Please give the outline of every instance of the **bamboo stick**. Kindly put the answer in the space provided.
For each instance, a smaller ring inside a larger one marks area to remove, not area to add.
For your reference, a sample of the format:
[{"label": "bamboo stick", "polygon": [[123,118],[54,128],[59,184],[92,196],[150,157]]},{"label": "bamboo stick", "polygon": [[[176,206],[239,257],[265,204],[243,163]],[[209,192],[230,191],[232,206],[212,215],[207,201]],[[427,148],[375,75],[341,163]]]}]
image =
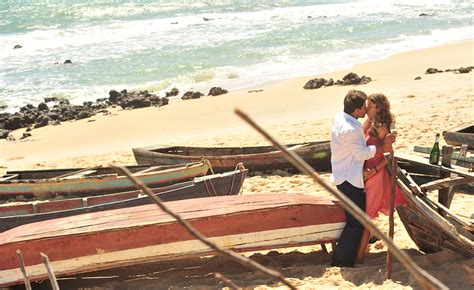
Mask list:
[{"label": "bamboo stick", "polygon": [[26,290],[32,290],[31,285],[26,272],[24,260],[21,250],[17,249],[16,252],[17,255],[19,260],[20,266],[22,272],[25,285]]},{"label": "bamboo stick", "polygon": [[367,228],[377,237],[381,239],[387,244],[388,248],[393,254],[414,277],[415,279],[423,289],[448,289],[448,287],[417,265],[405,252],[400,250],[393,244],[392,240],[383,234],[371,221],[369,217],[350,200],[345,195],[334,189],[334,187],[320,177],[316,171],[303,160],[293,151],[289,151],[280,143],[250,118],[247,114],[236,108],[235,113],[271,142],[276,149],[281,150],[285,157],[298,169],[302,172],[311,176],[313,180],[335,196],[340,202],[341,206],[357,219],[363,226]]},{"label": "bamboo stick", "polygon": [[147,186],[133,175],[126,167],[122,166],[110,165],[113,167],[121,171],[140,189],[146,194],[166,213],[174,218],[193,236],[215,251],[236,262],[244,266],[263,273],[275,279],[277,279],[291,289],[296,290],[297,288],[288,281],[286,279],[280,272],[270,269],[244,256],[242,256],[232,251],[219,246],[202,235],[197,231],[185,220],[178,214],[169,209]]},{"label": "bamboo stick", "polygon": [[56,277],[50,263],[49,258],[46,254],[42,253],[39,254],[43,257],[43,261],[46,267],[50,281],[53,290],[59,290],[60,288],[57,281]]}]

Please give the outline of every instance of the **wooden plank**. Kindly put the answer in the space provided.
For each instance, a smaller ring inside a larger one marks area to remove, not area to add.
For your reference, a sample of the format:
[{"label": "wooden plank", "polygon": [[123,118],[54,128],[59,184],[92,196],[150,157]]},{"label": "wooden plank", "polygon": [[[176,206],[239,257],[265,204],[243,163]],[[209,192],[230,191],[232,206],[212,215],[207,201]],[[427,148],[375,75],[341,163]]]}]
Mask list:
[{"label": "wooden plank", "polygon": [[401,161],[406,160],[413,163],[421,165],[427,169],[429,170],[431,169],[443,171],[456,174],[462,176],[470,177],[474,176],[474,172],[468,172],[467,168],[460,167],[452,164],[452,168],[445,167],[440,165],[436,165],[430,164],[429,163],[427,159],[422,157],[410,155],[405,153],[397,153],[396,152],[395,157]]},{"label": "wooden plank", "polygon": [[92,206],[107,203],[116,201],[129,199],[138,197],[138,191],[133,191],[129,192],[114,194],[100,196],[90,197],[86,198],[86,202],[87,206]]},{"label": "wooden plank", "polygon": [[[453,152],[451,159],[452,157],[452,159],[470,163],[474,163],[474,158],[472,157],[461,156],[459,152]],[[430,154],[431,150],[431,148],[429,147],[418,146],[414,146],[414,149],[412,149],[416,152]]]},{"label": "wooden plank", "polygon": [[474,177],[464,177],[458,176],[456,177],[449,177],[437,180],[423,184],[420,187],[423,192],[426,192],[454,186],[474,182]]},{"label": "wooden plank", "polygon": [[30,204],[20,204],[5,206],[1,206],[0,209],[0,217],[13,216],[17,215],[32,214],[33,212],[33,206],[30,202]]},{"label": "wooden plank", "polygon": [[71,172],[58,176],[54,177],[57,179],[61,179],[69,176],[78,174],[83,172],[92,171],[90,170],[95,170],[102,167],[103,166],[96,166],[94,167],[93,167],[81,169],[77,171]]},{"label": "wooden plank", "polygon": [[8,174],[4,175],[1,179],[0,177],[0,182],[5,181],[16,178],[20,175],[18,174]]},{"label": "wooden plank", "polygon": [[[448,208],[449,208],[453,197],[452,191],[452,187],[449,187],[445,188],[440,188],[438,191],[438,202],[444,206]],[[451,167],[451,164],[450,159],[451,161],[450,155],[452,155],[453,150],[452,146],[443,146],[442,149],[442,166],[445,167]],[[451,173],[443,171],[440,171],[440,176],[439,174],[440,179],[442,179],[447,178],[451,176]],[[444,216],[445,213],[441,210],[439,210],[439,213]]]},{"label": "wooden plank", "polygon": [[83,202],[82,198],[76,198],[72,199],[69,199],[54,201],[43,202],[36,204],[37,213],[43,213],[57,211],[71,209],[75,208],[79,208],[83,206]]}]

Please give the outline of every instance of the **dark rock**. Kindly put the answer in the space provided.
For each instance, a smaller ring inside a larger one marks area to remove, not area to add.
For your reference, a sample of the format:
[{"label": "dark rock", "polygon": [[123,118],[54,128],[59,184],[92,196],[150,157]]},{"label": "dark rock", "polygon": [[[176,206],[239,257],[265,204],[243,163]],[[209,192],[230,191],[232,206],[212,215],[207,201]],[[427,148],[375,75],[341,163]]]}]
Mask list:
[{"label": "dark rock", "polygon": [[326,86],[330,86],[334,85],[334,80],[331,78],[327,80],[324,80],[324,84],[322,85]]},{"label": "dark rock", "polygon": [[414,79],[415,80],[419,80],[423,79],[419,76]]},{"label": "dark rock", "polygon": [[17,44],[12,48],[14,49],[18,49],[22,48],[22,46],[18,44]]},{"label": "dark rock", "polygon": [[418,15],[420,16],[418,17],[425,17],[430,16],[430,15],[426,13],[422,13]]},{"label": "dark rock", "polygon": [[123,101],[122,100],[119,104],[123,109],[130,108],[134,108],[132,109],[147,107],[151,106],[151,101],[148,99],[141,97],[135,96],[137,97],[127,99]]},{"label": "dark rock", "polygon": [[195,99],[199,98],[204,95],[200,92],[189,91],[185,93],[182,97],[183,100],[194,99]]},{"label": "dark rock", "polygon": [[212,87],[209,92],[208,95],[215,96],[216,96],[228,93],[228,90],[223,89],[220,87]]},{"label": "dark rock", "polygon": [[67,99],[61,98],[63,99],[59,99],[59,105],[70,105],[70,101]]},{"label": "dark rock", "polygon": [[113,103],[117,103],[118,100],[121,94],[115,90],[111,90],[110,92],[109,90],[109,101]]},{"label": "dark rock", "polygon": [[52,102],[57,102],[58,100],[58,98],[56,97],[46,97],[45,99],[44,97],[44,101],[45,103]]},{"label": "dark rock", "polygon": [[179,90],[176,88],[171,88],[173,89],[169,92],[166,92],[166,97],[177,96],[179,94]]},{"label": "dark rock", "polygon": [[7,107],[7,105],[0,105],[0,110],[8,108]]},{"label": "dark rock", "polygon": [[99,103],[104,103],[108,101],[110,99],[106,98],[100,98],[96,99],[96,102]]},{"label": "dark rock", "polygon": [[49,114],[48,112],[48,117],[52,120],[58,120],[60,119],[60,115],[58,113],[54,112],[50,112]]},{"label": "dark rock", "polygon": [[48,111],[49,109],[49,108],[46,103],[41,102],[38,106],[38,110],[43,111]]},{"label": "dark rock", "polygon": [[8,137],[8,136],[11,131],[9,130],[0,129],[0,139],[4,139]]},{"label": "dark rock", "polygon": [[24,139],[32,136],[32,134],[28,132],[24,132],[21,138],[19,139]]},{"label": "dark rock", "polygon": [[168,105],[169,103],[169,99],[167,97],[163,97],[162,99],[161,97],[161,106]]},{"label": "dark rock", "polygon": [[38,128],[43,127],[47,125],[48,125],[50,120],[48,116],[42,115],[40,116],[39,116],[34,127],[34,128]]},{"label": "dark rock", "polygon": [[304,89],[317,89],[323,86],[326,81],[324,78],[316,78],[309,81],[304,85]]},{"label": "dark rock", "polygon": [[76,120],[78,120],[91,117],[93,115],[90,111],[84,110],[82,111],[80,111],[76,116]]},{"label": "dark rock", "polygon": [[11,130],[13,130],[24,127],[23,126],[23,122],[21,117],[17,115],[14,115],[10,117],[4,122],[4,129]]},{"label": "dark rock", "polygon": [[61,124],[59,120],[52,120],[50,123],[51,125],[56,126]]},{"label": "dark rock", "polygon": [[428,68],[425,73],[426,74],[432,74],[444,72],[441,70],[439,70],[435,68]]},{"label": "dark rock", "polygon": [[90,101],[86,101],[88,102],[83,102],[83,106],[88,107],[90,107],[94,104]]},{"label": "dark rock", "polygon": [[343,77],[343,85],[353,85],[360,84],[362,81],[360,77],[356,74],[352,72],[349,73]]},{"label": "dark rock", "polygon": [[460,67],[458,71],[460,72],[458,73],[467,73],[471,72],[472,68],[470,67]]},{"label": "dark rock", "polygon": [[156,95],[153,95],[149,97],[149,101],[151,102],[151,105],[155,106],[159,106],[163,105],[161,103],[161,99],[160,97]]},{"label": "dark rock", "polygon": [[32,131],[32,127],[31,126],[27,126],[26,128],[26,132],[28,132]]},{"label": "dark rock", "polygon": [[64,64],[72,64],[72,61],[69,59],[68,59],[64,61]]}]

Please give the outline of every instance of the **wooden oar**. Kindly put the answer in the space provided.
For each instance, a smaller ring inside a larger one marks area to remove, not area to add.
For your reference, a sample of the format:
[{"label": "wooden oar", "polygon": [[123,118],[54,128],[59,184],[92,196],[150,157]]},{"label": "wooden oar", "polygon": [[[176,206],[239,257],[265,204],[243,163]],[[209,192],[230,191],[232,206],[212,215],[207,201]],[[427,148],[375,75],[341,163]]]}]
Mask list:
[{"label": "wooden oar", "polygon": [[360,222],[363,226],[367,228],[377,237],[383,240],[386,244],[388,248],[407,270],[413,275],[415,279],[423,289],[450,289],[437,279],[421,268],[403,251],[399,249],[393,244],[392,240],[382,233],[380,229],[372,223],[371,219],[345,195],[334,189],[334,187],[322,179],[315,170],[293,151],[288,151],[285,146],[280,143],[256,123],[247,115],[238,109],[235,109],[235,113],[249,124],[273,144],[275,148],[282,151],[287,159],[297,168],[302,172],[312,177],[315,182],[331,193],[340,201],[340,205]]}]

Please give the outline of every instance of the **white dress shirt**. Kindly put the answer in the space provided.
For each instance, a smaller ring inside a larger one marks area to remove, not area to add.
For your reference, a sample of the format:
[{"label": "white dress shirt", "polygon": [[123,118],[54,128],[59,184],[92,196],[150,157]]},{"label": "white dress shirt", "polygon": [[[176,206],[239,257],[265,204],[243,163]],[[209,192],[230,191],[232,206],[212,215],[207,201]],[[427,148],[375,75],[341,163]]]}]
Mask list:
[{"label": "white dress shirt", "polygon": [[338,185],[346,181],[359,188],[364,188],[363,176],[362,174],[364,161],[375,156],[376,148],[374,145],[367,146],[365,140],[364,132],[360,122],[355,118],[344,112],[339,112],[336,116],[332,126],[330,147],[331,149],[331,157],[332,173],[330,180],[333,185]]}]

